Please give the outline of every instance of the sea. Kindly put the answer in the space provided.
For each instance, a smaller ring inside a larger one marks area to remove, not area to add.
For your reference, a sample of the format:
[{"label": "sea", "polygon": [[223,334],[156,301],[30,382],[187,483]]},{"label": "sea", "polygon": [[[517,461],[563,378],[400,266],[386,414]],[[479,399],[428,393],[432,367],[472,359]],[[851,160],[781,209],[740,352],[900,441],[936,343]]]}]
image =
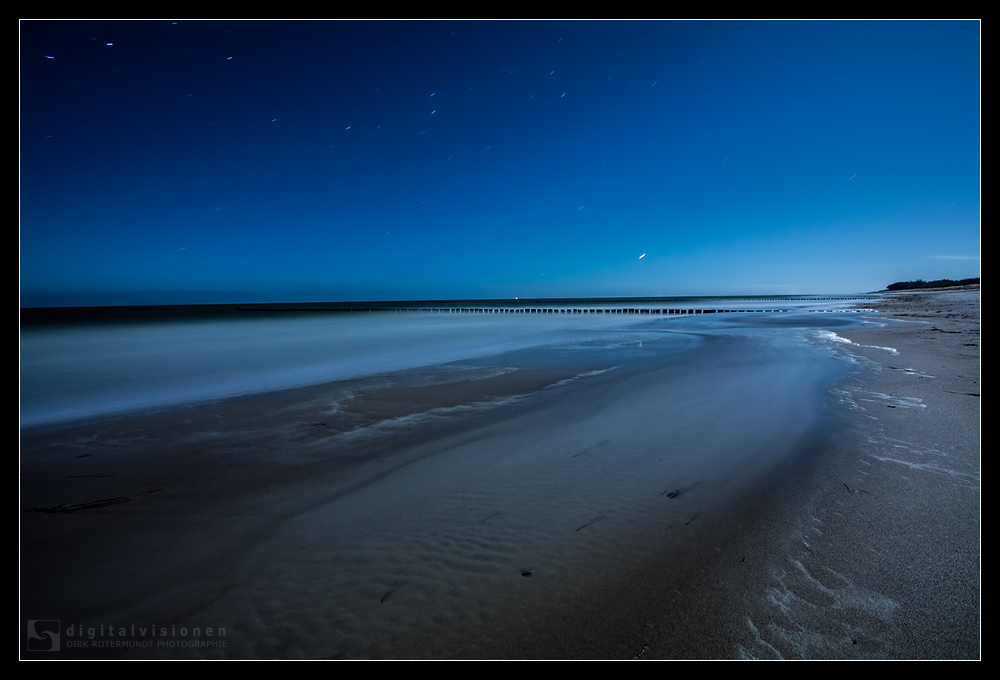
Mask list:
[{"label": "sea", "polygon": [[[749,320],[763,327],[818,328],[849,323],[840,314],[837,321],[820,316],[865,304],[866,296],[826,296],[724,297],[616,299],[347,303],[332,305],[273,305],[34,309],[22,310],[20,337],[20,424],[22,428],[97,418],[379,374],[489,356],[536,347],[587,345],[595,347],[637,342],[635,332],[662,331],[665,338],[676,331],[720,329]],[[691,340],[676,336],[677,343]]]}]

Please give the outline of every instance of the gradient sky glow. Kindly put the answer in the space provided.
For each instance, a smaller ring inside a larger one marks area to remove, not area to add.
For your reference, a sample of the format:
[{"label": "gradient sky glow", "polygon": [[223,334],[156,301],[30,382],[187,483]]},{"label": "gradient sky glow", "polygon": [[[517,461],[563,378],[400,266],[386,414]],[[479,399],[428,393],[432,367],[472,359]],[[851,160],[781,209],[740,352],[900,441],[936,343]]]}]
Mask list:
[{"label": "gradient sky glow", "polygon": [[978,21],[674,22],[21,21],[20,273],[22,305],[511,297],[837,293],[877,290],[897,280],[974,277],[980,274],[980,25]]}]

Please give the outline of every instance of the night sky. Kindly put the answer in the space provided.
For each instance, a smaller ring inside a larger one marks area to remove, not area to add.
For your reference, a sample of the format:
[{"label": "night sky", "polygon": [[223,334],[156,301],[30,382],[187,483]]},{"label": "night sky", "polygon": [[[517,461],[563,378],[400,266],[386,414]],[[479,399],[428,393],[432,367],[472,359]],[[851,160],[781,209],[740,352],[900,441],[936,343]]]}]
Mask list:
[{"label": "night sky", "polygon": [[882,289],[892,281],[980,276],[980,22],[507,22],[167,21],[22,21],[20,25],[20,304],[39,305],[510,297],[842,293]]}]

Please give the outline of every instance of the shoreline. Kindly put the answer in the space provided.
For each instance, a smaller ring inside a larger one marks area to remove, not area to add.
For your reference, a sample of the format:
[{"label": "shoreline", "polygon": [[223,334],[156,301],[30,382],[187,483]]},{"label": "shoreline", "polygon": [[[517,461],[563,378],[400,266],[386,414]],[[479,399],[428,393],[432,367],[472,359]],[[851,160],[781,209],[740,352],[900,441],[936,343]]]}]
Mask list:
[{"label": "shoreline", "polygon": [[863,365],[842,386],[838,410],[845,429],[823,449],[794,489],[785,489],[772,506],[762,510],[772,529],[743,544],[758,554],[758,565],[748,577],[730,562],[719,567],[715,578],[736,585],[728,589],[730,601],[739,603],[747,615],[731,630],[741,658],[864,659],[977,659],[981,657],[981,531],[979,366],[979,291],[895,291],[877,305],[883,327],[837,331]]},{"label": "shoreline", "polygon": [[[691,345],[678,358],[638,353],[642,343],[605,353],[530,350],[461,364],[459,372],[436,367],[78,425],[22,431],[22,508],[70,508],[98,500],[120,500],[114,506],[22,514],[22,613],[85,623],[112,621],[230,625],[229,648],[152,652],[165,658],[941,658],[941,644],[922,650],[913,640],[941,633],[928,626],[926,613],[959,596],[973,603],[978,638],[978,543],[978,447],[974,488],[956,500],[955,513],[975,508],[974,565],[966,557],[959,584],[909,603],[913,580],[897,583],[882,573],[879,554],[900,561],[918,526],[876,528],[853,564],[841,565],[869,511],[888,518],[900,499],[920,496],[894,489],[902,463],[868,459],[864,477],[851,447],[892,425],[839,405],[836,418],[790,417],[810,399],[788,397],[782,388],[767,396],[785,405],[775,414],[760,409],[707,438],[710,414],[678,409],[664,434],[642,432],[659,411],[633,414],[651,404],[698,402],[700,390],[722,412],[738,412],[778,376],[742,366],[714,367],[718,349]],[[951,617],[966,634],[944,657],[970,658],[970,613]],[[833,330],[861,345],[880,345],[884,329]],[[908,482],[928,493],[955,493],[924,469]],[[80,650],[82,658],[148,658],[150,651]],[[918,343],[897,348],[915,372],[923,360]],[[861,375],[847,380],[854,395],[882,384]],[[892,616],[843,603],[851,597],[883,604]],[[851,346],[850,352],[878,364],[885,349]],[[705,387],[713,375],[739,381],[723,391]],[[905,509],[926,524],[934,505]],[[692,462],[686,449],[717,457],[718,463]],[[814,626],[812,647],[790,638]],[[749,358],[770,356],[737,343],[731,346]],[[894,408],[889,413],[914,417],[920,409]],[[792,372],[782,386],[807,385]],[[895,379],[915,377],[903,370],[885,369]],[[958,520],[931,528],[948,534]],[[841,645],[849,628],[859,644]],[[969,419],[961,403],[948,412]],[[782,433],[796,419],[809,426]],[[761,443],[744,452],[732,443]],[[69,577],[89,586],[60,585]]]}]

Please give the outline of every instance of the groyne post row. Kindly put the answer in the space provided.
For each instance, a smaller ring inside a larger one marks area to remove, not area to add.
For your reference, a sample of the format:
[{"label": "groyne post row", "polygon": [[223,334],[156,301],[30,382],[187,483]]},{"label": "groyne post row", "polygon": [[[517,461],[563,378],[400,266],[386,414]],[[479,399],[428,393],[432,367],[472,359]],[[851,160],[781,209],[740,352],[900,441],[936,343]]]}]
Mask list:
[{"label": "groyne post row", "polygon": [[[702,300],[662,300],[652,299],[618,300],[463,300],[408,301],[264,304],[237,305],[235,311],[281,312],[368,312],[463,314],[608,314],[681,316],[726,313],[775,313],[801,311],[777,306],[757,308],[744,306],[771,302],[781,304],[791,301],[822,302],[826,301],[853,302],[872,300],[869,296],[819,297],[790,297],[779,298],[742,298],[742,303],[724,307],[706,307]],[[639,308],[621,303],[643,304]],[[727,301],[719,300],[724,306]]]},{"label": "groyne post row", "polygon": [[[781,313],[795,311],[787,309],[680,309],[665,308],[661,309],[643,308],[593,309],[531,308],[395,308],[359,310],[344,310],[348,311],[360,311],[406,313],[481,314],[640,314],[663,315],[684,315],[730,313]],[[870,309],[808,310],[812,312],[822,311],[851,312],[875,311]]]},{"label": "groyne post row", "polygon": [[643,314],[666,315],[705,314],[720,313],[785,312],[790,311],[783,309],[660,309],[638,308],[601,309],[539,308],[399,308],[379,309],[373,308],[366,311],[389,311],[397,313],[506,314]]}]

